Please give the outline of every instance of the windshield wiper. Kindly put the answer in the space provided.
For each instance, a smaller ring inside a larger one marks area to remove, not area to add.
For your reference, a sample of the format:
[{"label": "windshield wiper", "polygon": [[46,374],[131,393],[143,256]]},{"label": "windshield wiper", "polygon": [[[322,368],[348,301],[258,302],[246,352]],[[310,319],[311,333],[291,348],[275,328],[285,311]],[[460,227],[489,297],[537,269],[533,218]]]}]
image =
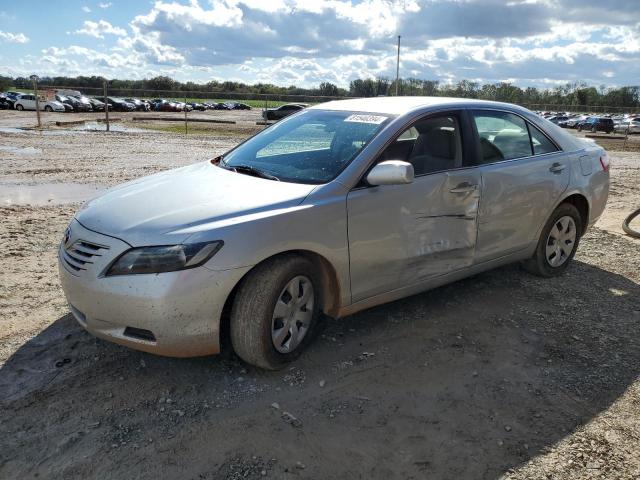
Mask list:
[{"label": "windshield wiper", "polygon": [[225,167],[239,173],[243,173],[253,175],[261,178],[279,181],[281,180],[278,177],[248,165],[230,165],[226,164]]}]

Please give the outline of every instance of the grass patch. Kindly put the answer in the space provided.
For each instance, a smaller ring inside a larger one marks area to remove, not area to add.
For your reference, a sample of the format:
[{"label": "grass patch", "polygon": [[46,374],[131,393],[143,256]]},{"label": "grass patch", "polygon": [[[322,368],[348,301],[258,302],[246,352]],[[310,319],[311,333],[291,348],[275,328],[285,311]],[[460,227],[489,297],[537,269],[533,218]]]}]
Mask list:
[{"label": "grass patch", "polygon": [[161,124],[140,122],[136,122],[131,124],[137,128],[161,132],[178,134],[199,135],[224,136],[233,137],[246,137],[260,130],[260,127],[240,128],[236,126],[222,125],[217,125],[213,126],[200,123],[189,123],[188,128],[186,133],[184,123],[179,122],[167,124]]}]

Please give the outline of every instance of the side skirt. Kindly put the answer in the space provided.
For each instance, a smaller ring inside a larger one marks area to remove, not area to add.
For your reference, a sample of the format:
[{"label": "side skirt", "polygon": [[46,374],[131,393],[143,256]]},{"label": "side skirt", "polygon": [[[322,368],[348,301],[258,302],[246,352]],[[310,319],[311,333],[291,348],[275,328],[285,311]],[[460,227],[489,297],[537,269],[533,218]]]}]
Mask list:
[{"label": "side skirt", "polygon": [[397,300],[439,287],[446,284],[496,268],[530,258],[533,254],[536,244],[533,245],[517,252],[472,266],[464,269],[434,277],[422,282],[404,287],[359,301],[353,304],[341,307],[338,311],[336,318],[344,317],[366,309]]}]

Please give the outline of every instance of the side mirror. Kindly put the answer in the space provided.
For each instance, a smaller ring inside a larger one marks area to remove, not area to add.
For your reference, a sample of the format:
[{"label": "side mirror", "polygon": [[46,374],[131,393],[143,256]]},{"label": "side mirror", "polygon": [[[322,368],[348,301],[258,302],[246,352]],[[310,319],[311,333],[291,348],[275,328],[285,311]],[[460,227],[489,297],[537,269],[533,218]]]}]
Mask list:
[{"label": "side mirror", "polygon": [[414,169],[412,164],[404,161],[396,160],[382,161],[372,169],[366,177],[366,182],[370,185],[374,186],[383,185],[399,185],[412,183],[414,178]]}]

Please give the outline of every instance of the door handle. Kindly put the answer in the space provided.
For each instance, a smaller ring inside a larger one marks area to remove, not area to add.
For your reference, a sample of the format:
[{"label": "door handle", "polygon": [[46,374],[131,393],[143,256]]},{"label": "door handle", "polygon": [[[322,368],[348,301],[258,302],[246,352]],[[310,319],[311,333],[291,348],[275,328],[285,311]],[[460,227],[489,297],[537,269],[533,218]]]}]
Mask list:
[{"label": "door handle", "polygon": [[552,164],[552,165],[549,169],[550,172],[555,173],[560,173],[565,169],[565,165],[564,165],[560,163],[556,162]]},{"label": "door handle", "polygon": [[452,193],[468,193],[476,190],[477,189],[477,185],[471,184],[467,182],[464,182],[449,190]]}]

